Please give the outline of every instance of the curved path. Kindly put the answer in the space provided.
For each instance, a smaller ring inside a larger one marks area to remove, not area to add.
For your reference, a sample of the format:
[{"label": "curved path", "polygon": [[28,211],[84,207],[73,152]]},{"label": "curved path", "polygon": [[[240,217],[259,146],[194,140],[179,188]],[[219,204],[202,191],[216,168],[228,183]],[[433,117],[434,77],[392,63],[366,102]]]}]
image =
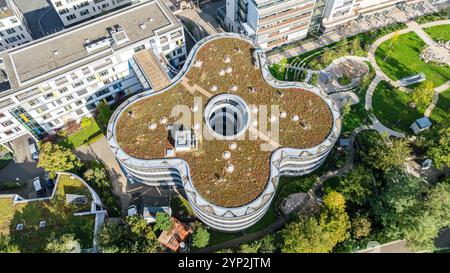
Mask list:
[{"label": "curved path", "polygon": [[[450,20],[441,20],[419,25],[414,20],[407,23],[408,28],[385,35],[374,42],[370,48],[368,54],[368,58],[376,73],[376,76],[370,85],[367,91],[365,101],[365,108],[367,112],[373,109],[372,104],[372,97],[376,87],[381,80],[385,80],[402,91],[409,92],[412,90],[400,86],[399,82],[391,79],[383,72],[376,61],[375,54],[378,47],[384,42],[397,35],[405,34],[410,32],[414,32],[429,45],[434,44],[434,41],[422,29],[434,26],[450,24]],[[401,137],[405,137],[404,133],[398,132],[388,128],[379,121],[375,115],[369,114],[370,118],[373,124],[375,130],[381,133],[386,133],[390,136]],[[425,112],[426,118],[430,115],[438,100],[439,93],[446,90],[450,87],[450,80],[446,83],[436,88],[435,89],[435,94],[433,101]]]}]

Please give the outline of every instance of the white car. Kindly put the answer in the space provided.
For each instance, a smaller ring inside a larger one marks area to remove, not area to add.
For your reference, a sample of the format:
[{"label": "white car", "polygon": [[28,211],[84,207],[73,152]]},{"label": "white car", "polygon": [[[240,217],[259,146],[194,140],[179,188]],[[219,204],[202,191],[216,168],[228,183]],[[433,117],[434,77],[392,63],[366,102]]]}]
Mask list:
[{"label": "white car", "polygon": [[137,206],[136,205],[132,205],[128,207],[127,215],[129,216],[133,216],[138,214],[137,210]]},{"label": "white car", "polygon": [[429,169],[432,165],[432,160],[430,159],[426,159],[426,160],[422,162],[422,167],[421,165],[422,170],[425,170]]}]

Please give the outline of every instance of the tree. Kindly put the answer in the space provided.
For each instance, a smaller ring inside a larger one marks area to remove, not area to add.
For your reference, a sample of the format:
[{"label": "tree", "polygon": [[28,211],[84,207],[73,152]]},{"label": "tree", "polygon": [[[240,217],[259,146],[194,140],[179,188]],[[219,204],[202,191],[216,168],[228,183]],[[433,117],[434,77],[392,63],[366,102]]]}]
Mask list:
[{"label": "tree", "polygon": [[109,222],[104,224],[100,233],[99,240],[99,246],[102,252],[107,253],[152,253],[157,251],[159,244],[155,234],[152,229],[142,217],[138,216],[131,216],[126,218],[124,222],[114,223]]},{"label": "tree", "polygon": [[98,111],[96,118],[98,124],[105,129],[106,128],[107,128],[109,121],[113,113],[110,108],[106,101],[103,100],[99,102],[97,106],[97,113]]},{"label": "tree", "polygon": [[419,86],[416,87],[412,93],[412,99],[416,104],[419,108],[427,108],[431,103],[432,102],[435,91],[434,90],[434,85],[432,81],[427,80],[427,81],[422,82]]},{"label": "tree", "polygon": [[56,172],[69,171],[75,171],[82,167],[82,163],[73,152],[57,144],[53,144],[50,142],[46,142],[41,145],[38,166],[44,169],[49,172],[50,178],[54,178],[56,176]]},{"label": "tree", "polygon": [[331,63],[336,57],[336,52],[333,50],[329,48],[324,48],[324,50],[321,57],[320,58],[320,62],[324,67]]},{"label": "tree", "polygon": [[362,157],[365,163],[374,168],[380,170],[389,170],[402,167],[411,153],[411,149],[407,140],[405,139],[390,139],[385,136],[381,137],[383,138],[372,139],[371,147],[369,148],[367,152],[362,154]]},{"label": "tree", "polygon": [[18,246],[12,243],[9,236],[5,235],[4,235],[0,233],[0,253],[20,253],[20,250]]},{"label": "tree", "polygon": [[370,220],[366,217],[365,216],[357,215],[356,217],[352,219],[352,229],[353,237],[357,239],[360,239],[367,236],[371,233],[371,224]]},{"label": "tree", "polygon": [[54,234],[53,234],[50,239],[45,248],[45,252],[52,253],[79,253],[81,249],[79,242],[75,239],[73,234],[65,234],[59,237],[58,237]]},{"label": "tree", "polygon": [[366,170],[363,166],[359,165],[355,169],[351,171],[349,175],[341,179],[340,178],[335,190],[342,194],[346,200],[358,205],[362,205],[363,203],[372,193],[371,187],[373,179],[368,170]]},{"label": "tree", "polygon": [[258,241],[248,242],[250,243],[245,243],[240,246],[240,252],[243,253],[258,253],[262,243],[261,241],[257,240]]},{"label": "tree", "polygon": [[338,42],[336,46],[337,50],[337,53],[338,57],[342,57],[348,55],[350,47],[349,43],[347,39],[348,38],[344,38],[344,39]]},{"label": "tree", "polygon": [[197,223],[197,224],[194,231],[192,240],[192,244],[194,247],[201,248],[206,247],[209,243],[210,238],[210,234],[206,228],[200,223]]},{"label": "tree", "polygon": [[323,253],[330,252],[336,244],[345,240],[347,236],[347,231],[350,227],[349,217],[345,211],[345,200],[343,196],[336,192],[330,192],[323,199],[324,204],[318,219],[314,216],[305,216],[296,221],[290,222],[280,233],[282,241],[281,251],[289,253]]},{"label": "tree", "polygon": [[156,215],[156,221],[153,228],[155,231],[162,230],[160,231],[165,231],[169,230],[172,226],[172,223],[171,218],[167,213],[161,212],[157,212]]},{"label": "tree", "polygon": [[434,165],[437,168],[442,170],[446,167],[450,166],[450,127],[444,124],[444,126],[438,126],[426,132],[422,135],[420,137],[419,145],[422,147],[427,149],[426,155],[432,160]]},{"label": "tree", "polygon": [[351,44],[351,53],[354,55],[359,55],[362,51],[361,45],[360,42],[359,37],[354,37],[356,38],[352,39]]},{"label": "tree", "polygon": [[439,183],[437,186],[429,188],[428,184],[420,178],[414,177],[398,170],[389,172],[385,175],[386,185],[380,195],[376,197],[372,203],[373,212],[379,221],[383,226],[384,235],[389,239],[393,240],[400,239],[406,239],[410,247],[414,250],[433,249],[433,240],[437,235],[440,229],[449,225],[450,221],[448,215],[450,215],[450,186],[446,183]]},{"label": "tree", "polygon": [[92,166],[94,167],[90,168],[84,172],[83,176],[86,181],[90,181],[95,183],[99,185],[106,183],[106,186],[110,186],[109,185],[106,180],[108,179],[108,176],[106,171],[103,167],[97,166]]}]

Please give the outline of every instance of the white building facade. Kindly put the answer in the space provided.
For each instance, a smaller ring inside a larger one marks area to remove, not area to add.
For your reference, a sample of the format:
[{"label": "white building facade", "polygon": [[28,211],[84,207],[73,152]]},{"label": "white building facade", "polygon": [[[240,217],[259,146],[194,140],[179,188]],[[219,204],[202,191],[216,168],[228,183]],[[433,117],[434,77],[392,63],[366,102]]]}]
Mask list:
[{"label": "white building facade", "polygon": [[8,142],[28,132],[37,139],[41,139],[55,132],[67,122],[72,120],[79,121],[83,117],[92,115],[100,101],[106,101],[109,105],[133,93],[152,90],[151,86],[142,83],[142,73],[132,66],[135,54],[143,50],[151,50],[155,55],[169,63],[171,67],[180,67],[185,61],[187,52],[185,46],[184,33],[180,24],[164,3],[158,0],[149,0],[131,7],[120,10],[103,19],[96,20],[36,41],[27,45],[0,53],[0,73],[3,77],[0,87],[0,145]]},{"label": "white building facade", "polygon": [[225,27],[229,31],[243,34],[248,36],[258,43],[262,48],[267,49],[274,48],[293,41],[306,38],[315,6],[317,0],[227,0],[226,7]]},{"label": "white building facade", "polygon": [[29,30],[25,19],[23,15],[17,7],[12,0],[0,0],[0,51],[12,48],[24,44],[33,40]]},{"label": "white building facade", "polygon": [[334,29],[360,17],[376,13],[384,12],[388,12],[397,6],[412,5],[418,4],[433,9],[433,6],[449,1],[447,0],[328,0],[326,6],[322,23],[323,29],[325,31],[333,30]]},{"label": "white building facade", "polygon": [[132,3],[132,0],[50,0],[53,6],[59,15],[64,26],[69,26],[89,19],[93,17],[101,15],[106,12],[113,10]]}]

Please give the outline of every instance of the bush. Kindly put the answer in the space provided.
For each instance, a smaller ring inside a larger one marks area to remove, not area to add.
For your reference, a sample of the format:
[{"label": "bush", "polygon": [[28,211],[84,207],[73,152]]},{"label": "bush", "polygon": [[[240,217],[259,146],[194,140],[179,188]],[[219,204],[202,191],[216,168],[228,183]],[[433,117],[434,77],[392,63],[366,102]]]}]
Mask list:
[{"label": "bush", "polygon": [[197,248],[201,248],[206,247],[209,243],[210,238],[210,234],[208,230],[200,223],[197,223],[195,228],[194,231],[192,242],[192,245]]},{"label": "bush", "polygon": [[5,182],[0,184],[0,191],[2,191],[18,189],[24,188],[26,185],[27,184],[21,181],[7,181]]},{"label": "bush", "polygon": [[95,120],[93,118],[89,117],[83,117],[80,124],[81,124],[81,127],[84,128],[92,126],[95,122]]}]

